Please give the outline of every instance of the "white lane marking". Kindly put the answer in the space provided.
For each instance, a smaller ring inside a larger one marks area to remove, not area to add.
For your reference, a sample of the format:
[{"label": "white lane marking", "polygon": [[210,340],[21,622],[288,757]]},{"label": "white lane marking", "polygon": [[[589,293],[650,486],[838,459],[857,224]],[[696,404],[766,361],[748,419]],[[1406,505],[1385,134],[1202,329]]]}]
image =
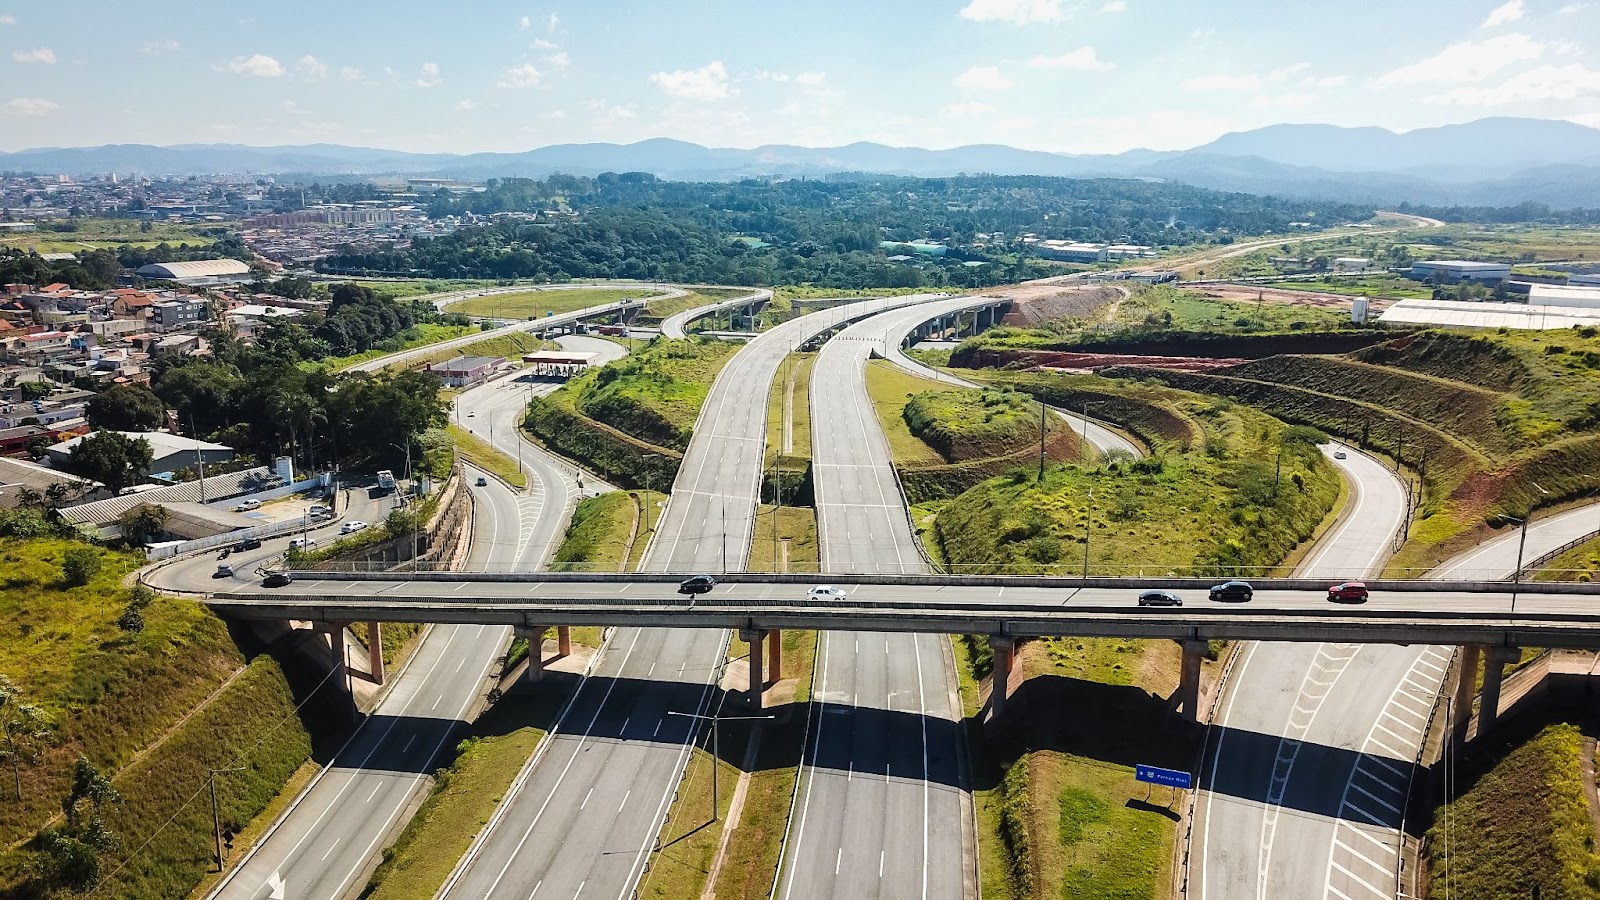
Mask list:
[{"label": "white lane marking", "polygon": [[584,799],[580,805],[579,809],[581,810],[585,808],[595,789],[591,787],[585,795]]},{"label": "white lane marking", "polygon": [[417,736],[416,733],[412,733],[404,746],[402,750],[402,755],[407,754],[415,741]]},{"label": "white lane marking", "polygon": [[[1219,730],[1217,743],[1212,755],[1212,765],[1204,796],[1205,806],[1205,824],[1202,831],[1202,849],[1207,850],[1214,846],[1209,838],[1216,778],[1220,765],[1222,749],[1227,733],[1227,722],[1234,701],[1238,695],[1238,691],[1230,691],[1220,719],[1216,721],[1223,727]],[[1210,868],[1202,855],[1200,887],[1200,899],[1206,900]],[[1251,642],[1244,658],[1239,665],[1239,674],[1234,677],[1242,678],[1256,650],[1260,646],[1259,642]]]},{"label": "white lane marking", "polygon": [[338,844],[341,838],[335,838],[321,858],[322,861],[326,861]]},{"label": "white lane marking", "polygon": [[374,799],[383,785],[380,781],[378,784],[375,784],[372,791],[364,802],[369,803]]},{"label": "white lane marking", "polygon": [[840,874],[842,863],[842,847],[837,851],[836,858],[836,864],[834,873],[836,876]]},{"label": "white lane marking", "polygon": [[1376,896],[1383,897],[1391,896],[1389,892],[1373,885],[1340,863],[1332,862],[1331,866],[1338,869],[1353,880],[1366,888]]},{"label": "white lane marking", "polygon": [[878,869],[878,876],[881,880],[883,876],[885,861],[886,851],[880,849],[880,863]]},{"label": "white lane marking", "polygon": [[631,795],[631,789],[624,793],[625,794],[618,806],[618,812],[621,812],[626,805],[627,801]]},{"label": "white lane marking", "polygon": [[1395,815],[1399,815],[1400,811],[1399,807],[1381,798],[1357,784],[1352,783],[1350,787],[1387,809]]}]

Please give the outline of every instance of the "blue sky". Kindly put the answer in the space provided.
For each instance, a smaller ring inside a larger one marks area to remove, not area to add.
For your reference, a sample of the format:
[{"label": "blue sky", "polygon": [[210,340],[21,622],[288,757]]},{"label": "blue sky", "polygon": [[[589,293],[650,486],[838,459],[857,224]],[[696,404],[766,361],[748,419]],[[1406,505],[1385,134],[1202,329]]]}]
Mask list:
[{"label": "blue sky", "polygon": [[1566,119],[1600,125],[1600,0],[1357,0],[1335,5],[1259,0],[975,0],[756,2],[681,0],[675,3],[294,0],[255,4],[110,0],[0,0],[0,149],[121,143],[339,143],[420,151],[514,151],[553,143],[673,137],[713,146],[834,145],[860,140],[939,148],[983,141],[1066,153],[1185,148],[1231,131],[1280,122],[1325,122],[1407,129],[1504,114]]}]

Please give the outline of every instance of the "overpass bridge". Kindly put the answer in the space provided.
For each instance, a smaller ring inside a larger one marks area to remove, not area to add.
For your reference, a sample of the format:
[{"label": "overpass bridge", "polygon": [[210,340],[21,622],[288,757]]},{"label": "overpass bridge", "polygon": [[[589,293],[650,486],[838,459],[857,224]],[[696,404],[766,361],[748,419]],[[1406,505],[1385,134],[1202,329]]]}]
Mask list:
[{"label": "overpass bridge", "polygon": [[[1212,603],[1205,598],[1211,580],[1187,578],[1078,578],[1030,576],[828,575],[828,582],[847,591],[843,597],[818,601],[805,596],[816,575],[726,575],[708,595],[678,595],[679,575],[656,574],[423,572],[417,573],[302,572],[288,587],[208,594],[202,598],[220,613],[235,617],[332,623],[375,621],[510,625],[536,638],[552,627],[593,626],[737,629],[755,650],[767,636],[789,629],[987,634],[1004,664],[1019,637],[1068,636],[1175,640],[1185,647],[1179,704],[1192,716],[1197,705],[1200,661],[1213,640],[1462,645],[1474,662],[1488,652],[1484,696],[1498,695],[1500,666],[1521,646],[1600,650],[1600,585],[1579,583],[1517,585],[1480,581],[1368,581],[1374,597],[1362,606],[1328,603],[1325,580],[1259,579],[1252,603]],[[1139,607],[1138,592],[1162,587],[1185,595],[1183,607]],[[990,709],[997,714],[1005,700],[1001,696]],[[528,677],[540,677],[536,660]],[[774,653],[768,664],[782,666]]]}]

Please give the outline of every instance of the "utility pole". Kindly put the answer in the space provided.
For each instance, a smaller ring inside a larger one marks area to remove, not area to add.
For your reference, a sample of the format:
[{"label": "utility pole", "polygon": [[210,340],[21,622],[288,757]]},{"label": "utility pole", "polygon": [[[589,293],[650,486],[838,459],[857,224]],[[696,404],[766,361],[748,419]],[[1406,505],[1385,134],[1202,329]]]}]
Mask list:
[{"label": "utility pole", "polygon": [[1046,460],[1047,408],[1045,402],[1040,399],[1040,409],[1041,413],[1039,426],[1040,430],[1039,465],[1038,481],[1042,483],[1045,476]]},{"label": "utility pole", "polygon": [[669,710],[666,714],[701,721],[710,721],[712,726],[713,759],[712,778],[712,821],[720,821],[720,809],[718,779],[718,769],[720,762],[720,746],[719,723],[724,720],[733,721],[769,721],[777,717],[772,715],[760,716],[724,716],[695,714]]},{"label": "utility pole", "polygon": [[208,769],[208,776],[214,824],[215,853],[217,861],[219,873],[225,870],[225,860],[223,850],[222,830],[220,823],[220,808],[216,788],[216,775],[224,773],[241,771],[246,767],[234,767],[221,769]]},{"label": "utility pole", "polygon": [[1283,445],[1280,438],[1277,454],[1274,484],[1272,495],[1274,502],[1277,498],[1281,480],[1281,470],[1283,451]]},{"label": "utility pole", "polygon": [[1087,580],[1089,568],[1091,530],[1094,495],[1094,489],[1091,484],[1088,494],[1088,503],[1085,516],[1084,539],[1083,580]]},{"label": "utility pole", "polygon": [[200,439],[193,415],[191,410],[191,430],[196,441],[195,449],[199,478],[198,482],[199,486],[200,502],[203,506],[206,502],[203,450],[200,446]]}]

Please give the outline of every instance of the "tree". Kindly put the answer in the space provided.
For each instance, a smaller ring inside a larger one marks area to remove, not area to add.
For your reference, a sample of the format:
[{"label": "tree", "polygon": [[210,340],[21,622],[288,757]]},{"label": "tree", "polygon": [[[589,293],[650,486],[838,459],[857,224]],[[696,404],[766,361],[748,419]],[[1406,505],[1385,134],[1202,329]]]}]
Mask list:
[{"label": "tree", "polygon": [[87,418],[97,427],[126,431],[150,431],[162,425],[165,420],[165,407],[160,398],[149,389],[138,385],[119,385],[106,390],[90,400],[86,407]]},{"label": "tree", "polygon": [[126,511],[118,520],[124,540],[130,545],[141,546],[149,542],[151,538],[162,531],[170,515],[166,507],[159,505],[141,504]]},{"label": "tree", "polygon": [[80,757],[74,765],[72,790],[62,801],[64,824],[41,831],[37,840],[38,852],[33,861],[34,878],[46,892],[61,889],[82,890],[94,885],[100,878],[100,853],[116,848],[116,836],[105,826],[103,816],[105,807],[121,800],[108,777],[103,774],[86,758]]},{"label": "tree", "polygon": [[41,707],[26,702],[19,687],[6,676],[0,675],[0,730],[4,737],[4,746],[0,748],[0,758],[9,763],[13,773],[14,787],[18,801],[22,798],[21,764],[36,762],[41,747],[50,737],[50,722]]},{"label": "tree", "polygon": [[148,471],[153,460],[153,454],[149,442],[142,438],[131,438],[117,432],[101,430],[86,436],[72,448],[67,467],[75,474],[101,483],[117,492],[134,483]]},{"label": "tree", "polygon": [[21,383],[19,387],[22,399],[26,401],[32,401],[44,398],[50,393],[51,387],[48,383],[35,381]]},{"label": "tree", "polygon": [[154,591],[142,584],[138,584],[132,589],[129,600],[118,619],[117,624],[120,630],[132,633],[139,633],[145,628],[144,610],[154,601]]},{"label": "tree", "polygon": [[79,547],[68,550],[64,555],[62,565],[63,579],[67,585],[75,587],[87,585],[100,570],[102,562],[100,552],[90,547]]}]

